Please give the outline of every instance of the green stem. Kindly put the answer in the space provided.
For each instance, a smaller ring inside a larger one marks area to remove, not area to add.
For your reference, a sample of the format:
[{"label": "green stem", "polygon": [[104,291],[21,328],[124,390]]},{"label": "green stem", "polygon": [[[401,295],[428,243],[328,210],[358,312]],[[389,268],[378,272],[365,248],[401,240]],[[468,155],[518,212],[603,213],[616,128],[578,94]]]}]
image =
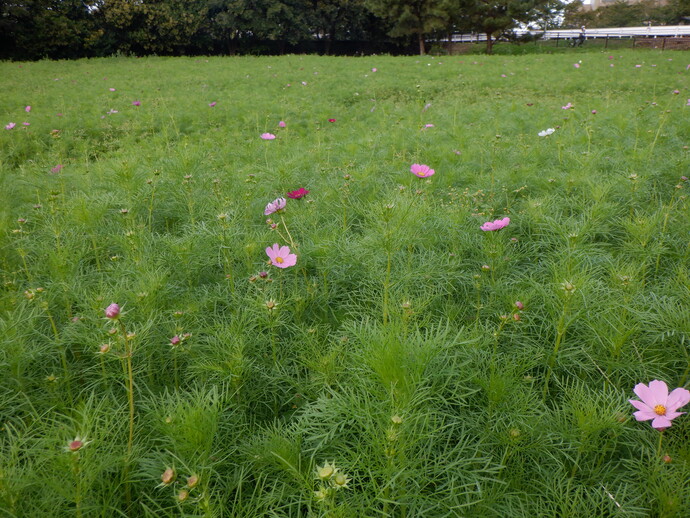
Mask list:
[{"label": "green stem", "polygon": [[387,260],[386,275],[384,284],[383,303],[383,324],[387,325],[389,315],[388,312],[389,292],[392,260],[392,255],[389,249],[387,249]]},{"label": "green stem", "polygon": [[297,248],[290,233],[288,228],[287,227],[283,217],[282,214],[280,216],[283,227],[285,230],[289,238],[290,243],[295,252]]},{"label": "green stem", "polygon": [[566,321],[567,312],[570,299],[568,295],[557,325],[557,335],[554,347],[548,362],[548,368],[545,379],[543,391],[544,400],[548,394],[548,385],[555,361],[567,329]]},{"label": "green stem", "polygon": [[120,319],[119,323],[123,338],[124,344],[128,382],[129,425],[129,433],[124,476],[125,480],[125,490],[127,505],[128,509],[131,504],[131,489],[128,477],[133,446],[134,430],[134,418],[135,414],[134,399],[134,385],[132,359],[133,353],[130,338],[129,340],[124,324]]}]

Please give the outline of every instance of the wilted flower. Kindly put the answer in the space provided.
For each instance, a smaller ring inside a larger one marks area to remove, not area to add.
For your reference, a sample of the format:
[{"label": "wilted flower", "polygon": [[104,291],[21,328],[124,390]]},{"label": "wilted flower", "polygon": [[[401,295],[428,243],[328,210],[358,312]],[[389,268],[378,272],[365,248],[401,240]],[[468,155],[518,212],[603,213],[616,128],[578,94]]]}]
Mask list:
[{"label": "wilted flower", "polygon": [[330,464],[329,462],[325,462],[324,467],[319,467],[317,466],[316,470],[317,477],[321,480],[326,480],[330,479],[333,475],[337,473],[338,471],[334,464]]},{"label": "wilted flower", "polygon": [[510,221],[510,217],[504,217],[506,218],[494,220],[493,222],[486,222],[480,227],[482,231],[494,231],[499,230],[509,225]]},{"label": "wilted flower", "polygon": [[293,191],[287,193],[287,196],[292,199],[298,199],[302,198],[307,195],[310,191],[305,189],[306,188],[300,188],[300,189]]},{"label": "wilted flower", "polygon": [[266,209],[265,207],[264,215],[269,215],[273,213],[277,212],[285,208],[286,204],[286,200],[283,198],[278,198],[267,204]]},{"label": "wilted flower", "polygon": [[348,489],[348,484],[351,479],[347,478],[345,474],[341,473],[336,473],[331,480],[332,486],[336,489]]},{"label": "wilted flower", "polygon": [[100,345],[99,349],[99,353],[101,354],[105,354],[109,352],[111,347],[112,346],[108,343],[103,343],[105,344]]},{"label": "wilted flower", "polygon": [[426,178],[432,176],[436,172],[427,165],[421,164],[412,164],[410,171],[416,176],[420,178]]},{"label": "wilted flower", "polygon": [[178,493],[177,498],[179,502],[183,502],[186,501],[189,495],[189,491],[185,489],[181,489]]},{"label": "wilted flower", "polygon": [[187,486],[191,489],[195,487],[198,483],[199,482],[199,478],[196,474],[190,475],[192,476],[187,477]]},{"label": "wilted flower", "polygon": [[81,449],[92,441],[86,441],[86,439],[78,436],[74,440],[70,441],[64,450],[72,453],[76,453]]},{"label": "wilted flower", "polygon": [[161,480],[163,485],[168,485],[172,483],[175,479],[176,475],[175,470],[172,468],[168,467],[162,474],[161,476]]},{"label": "wilted flower", "polygon": [[524,304],[520,301],[516,301],[514,304],[517,309],[519,310],[523,310],[524,308]]},{"label": "wilted flower", "polygon": [[655,429],[663,430],[671,426],[671,421],[686,412],[676,412],[681,407],[690,403],[690,391],[683,388],[676,388],[669,394],[667,385],[664,381],[654,380],[647,386],[641,382],[634,387],[634,392],[643,401],[633,400],[628,401],[638,410],[633,414],[637,421],[642,421],[653,420],[651,424]]},{"label": "wilted flower", "polygon": [[120,314],[120,307],[117,303],[113,303],[106,308],[105,313],[106,318],[114,320],[118,318]]},{"label": "wilted flower", "polygon": [[264,133],[260,135],[261,139],[266,140],[272,140],[276,138],[277,137],[273,134],[269,133]]},{"label": "wilted flower", "polygon": [[290,253],[290,248],[287,246],[280,247],[277,243],[271,247],[267,247],[265,251],[269,257],[272,265],[281,268],[285,268],[296,265],[297,257],[295,254]]}]

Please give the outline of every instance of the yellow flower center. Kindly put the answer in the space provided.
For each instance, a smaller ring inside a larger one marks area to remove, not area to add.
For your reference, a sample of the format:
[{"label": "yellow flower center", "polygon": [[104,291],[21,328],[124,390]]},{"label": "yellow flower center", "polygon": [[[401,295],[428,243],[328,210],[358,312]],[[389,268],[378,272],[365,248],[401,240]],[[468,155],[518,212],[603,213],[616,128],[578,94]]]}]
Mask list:
[{"label": "yellow flower center", "polygon": [[666,407],[663,405],[659,405],[661,404],[654,406],[654,412],[658,415],[663,416],[661,415],[665,415],[666,411]]},{"label": "yellow flower center", "polygon": [[275,260],[277,263],[282,264],[284,261],[285,260],[281,257],[276,257]]}]

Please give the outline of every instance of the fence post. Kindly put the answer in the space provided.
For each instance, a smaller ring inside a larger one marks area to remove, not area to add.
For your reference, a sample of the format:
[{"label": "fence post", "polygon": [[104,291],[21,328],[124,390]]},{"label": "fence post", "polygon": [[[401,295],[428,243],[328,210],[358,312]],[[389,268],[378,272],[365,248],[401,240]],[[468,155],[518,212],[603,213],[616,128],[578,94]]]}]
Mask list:
[{"label": "fence post", "polygon": [[559,45],[559,34],[561,33],[557,33],[556,36],[556,47],[560,46]]},{"label": "fence post", "polygon": [[605,49],[609,48],[608,47],[609,36],[607,33],[605,41]]},{"label": "fence post", "polygon": [[661,49],[662,51],[665,50],[666,39],[668,38],[664,37],[662,43],[662,49]]},{"label": "fence post", "polygon": [[634,36],[632,38],[632,47],[634,50],[635,46],[636,40]]}]

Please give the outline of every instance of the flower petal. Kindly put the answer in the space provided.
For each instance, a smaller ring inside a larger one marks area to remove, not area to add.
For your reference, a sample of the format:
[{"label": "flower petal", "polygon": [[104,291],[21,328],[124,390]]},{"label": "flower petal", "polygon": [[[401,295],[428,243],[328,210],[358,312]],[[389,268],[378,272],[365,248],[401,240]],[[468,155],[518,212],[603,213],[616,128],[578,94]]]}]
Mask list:
[{"label": "flower petal", "polygon": [[633,415],[637,421],[645,421],[653,419],[655,419],[659,417],[656,413],[652,411],[650,412],[641,410],[641,411],[634,412]]},{"label": "flower petal", "polygon": [[654,404],[649,406],[663,405],[666,406],[668,397],[668,388],[666,383],[662,381],[656,380],[652,380],[649,385],[649,389],[654,399]]},{"label": "flower petal", "polygon": [[666,402],[667,414],[668,416],[668,412],[673,412],[689,403],[690,403],[690,393],[687,389],[681,388],[675,388],[669,395]]},{"label": "flower petal", "polygon": [[652,422],[652,427],[656,428],[657,429],[662,429],[669,428],[672,424],[671,420],[664,416],[657,416]]},{"label": "flower petal", "polygon": [[643,383],[639,383],[634,387],[633,392],[646,404],[652,409],[656,404],[653,395],[648,386]]},{"label": "flower petal", "polygon": [[641,401],[635,400],[629,400],[629,401],[637,410],[645,412],[654,412],[653,408],[650,407],[645,403]]}]

